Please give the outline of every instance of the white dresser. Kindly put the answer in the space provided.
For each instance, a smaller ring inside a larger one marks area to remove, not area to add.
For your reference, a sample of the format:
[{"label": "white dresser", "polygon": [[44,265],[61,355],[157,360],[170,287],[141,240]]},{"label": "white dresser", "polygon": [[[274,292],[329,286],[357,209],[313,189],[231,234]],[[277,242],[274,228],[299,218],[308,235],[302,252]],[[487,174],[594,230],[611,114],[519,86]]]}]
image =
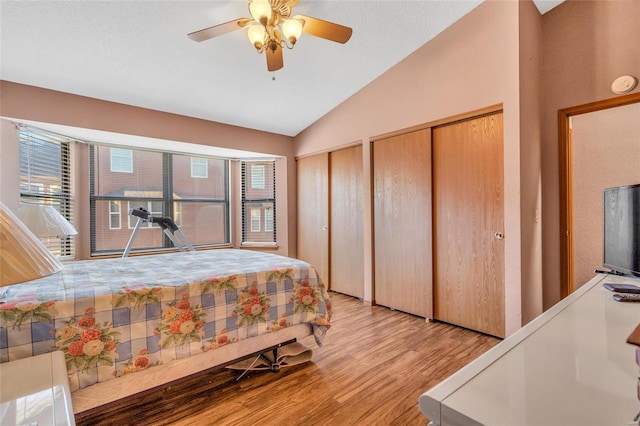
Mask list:
[{"label": "white dresser", "polygon": [[640,410],[638,398],[638,366],[635,361],[635,347],[625,342],[640,322],[640,303],[624,303],[613,301],[611,292],[602,287],[603,282],[638,283],[638,281],[605,275],[598,275],[566,298],[467,366],[419,397],[419,406],[424,415],[436,425],[506,425],[511,426],[592,425],[623,426],[634,425],[633,418]]},{"label": "white dresser", "polygon": [[0,425],[57,426],[75,425],[64,355],[62,351],[57,351],[36,356],[0,364]]}]

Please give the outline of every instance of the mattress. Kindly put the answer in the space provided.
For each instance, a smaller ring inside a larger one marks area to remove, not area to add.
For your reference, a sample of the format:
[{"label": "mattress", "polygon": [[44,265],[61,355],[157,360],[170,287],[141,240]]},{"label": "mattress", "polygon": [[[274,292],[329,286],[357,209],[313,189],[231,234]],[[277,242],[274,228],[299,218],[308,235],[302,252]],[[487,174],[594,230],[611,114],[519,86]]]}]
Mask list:
[{"label": "mattress", "polygon": [[113,259],[81,261],[66,263],[62,271],[44,278],[0,289],[0,359],[2,363],[55,350],[64,351],[71,392],[99,383],[125,377],[144,371],[162,368],[180,359],[186,365],[191,357],[233,345],[243,345],[243,341],[275,333],[300,324],[307,324],[320,346],[330,325],[331,304],[326,288],[313,266],[300,260],[263,252],[234,249],[222,249]]}]

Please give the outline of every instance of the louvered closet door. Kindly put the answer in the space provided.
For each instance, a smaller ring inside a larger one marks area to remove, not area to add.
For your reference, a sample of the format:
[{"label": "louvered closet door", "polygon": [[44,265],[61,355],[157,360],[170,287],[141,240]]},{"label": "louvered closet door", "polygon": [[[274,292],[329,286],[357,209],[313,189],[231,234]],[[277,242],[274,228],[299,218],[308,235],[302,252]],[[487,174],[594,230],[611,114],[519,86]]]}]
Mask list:
[{"label": "louvered closet door", "polygon": [[502,236],[503,228],[503,121],[502,112],[436,128],[433,131],[434,254],[434,315],[436,319],[504,338],[504,241]]},{"label": "louvered closet door", "polygon": [[432,318],[432,279],[431,162],[430,129],[425,129],[375,141],[373,147],[374,252],[375,303],[424,317]]},{"label": "louvered closet door", "polygon": [[329,287],[329,236],[328,229],[329,225],[328,198],[328,173],[329,167],[328,154],[324,153],[297,160],[297,250],[298,258],[314,265],[325,284]]},{"label": "louvered closet door", "polygon": [[364,298],[364,253],[363,230],[362,189],[362,146],[359,145],[330,153],[330,259],[331,289],[335,291],[360,298]]}]

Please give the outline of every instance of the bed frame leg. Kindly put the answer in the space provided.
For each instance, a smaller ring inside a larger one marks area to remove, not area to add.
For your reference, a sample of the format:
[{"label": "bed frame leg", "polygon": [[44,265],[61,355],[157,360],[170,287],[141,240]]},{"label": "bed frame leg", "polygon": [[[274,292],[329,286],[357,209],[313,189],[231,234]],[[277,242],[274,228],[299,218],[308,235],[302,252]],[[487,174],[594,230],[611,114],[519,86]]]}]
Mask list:
[{"label": "bed frame leg", "polygon": [[[268,369],[273,372],[279,372],[282,365],[278,361],[278,349],[289,344],[297,342],[296,337],[287,341],[280,343],[276,345],[250,355],[250,357],[255,356],[254,360],[235,380],[238,381],[259,361],[257,360],[262,360],[267,368]],[[271,351],[271,359],[266,355]]]},{"label": "bed frame leg", "polygon": [[278,372],[280,369],[280,365],[277,361],[278,358],[277,353],[277,349],[279,348],[275,348],[272,350],[272,354],[274,362],[271,365],[271,371],[274,372]]}]

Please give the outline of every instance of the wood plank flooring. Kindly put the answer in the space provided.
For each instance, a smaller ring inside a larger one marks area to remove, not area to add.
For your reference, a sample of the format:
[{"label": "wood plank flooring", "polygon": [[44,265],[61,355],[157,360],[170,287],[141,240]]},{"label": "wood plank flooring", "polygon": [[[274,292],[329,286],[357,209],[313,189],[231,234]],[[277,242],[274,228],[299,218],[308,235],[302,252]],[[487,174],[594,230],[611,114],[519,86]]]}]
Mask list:
[{"label": "wood plank flooring", "polygon": [[417,408],[419,396],[499,342],[497,338],[438,322],[427,323],[424,319],[382,307],[364,305],[358,299],[332,292],[333,315],[332,324],[322,348],[317,347],[311,336],[301,341],[314,352],[313,361],[299,366],[284,368],[277,373],[267,372],[249,373],[236,383],[239,372],[226,370],[211,373],[159,392],[129,401],[125,406],[110,407],[90,416],[76,416],[77,425],[125,425],[132,424],[193,426],[218,425],[426,425],[428,421]]}]

